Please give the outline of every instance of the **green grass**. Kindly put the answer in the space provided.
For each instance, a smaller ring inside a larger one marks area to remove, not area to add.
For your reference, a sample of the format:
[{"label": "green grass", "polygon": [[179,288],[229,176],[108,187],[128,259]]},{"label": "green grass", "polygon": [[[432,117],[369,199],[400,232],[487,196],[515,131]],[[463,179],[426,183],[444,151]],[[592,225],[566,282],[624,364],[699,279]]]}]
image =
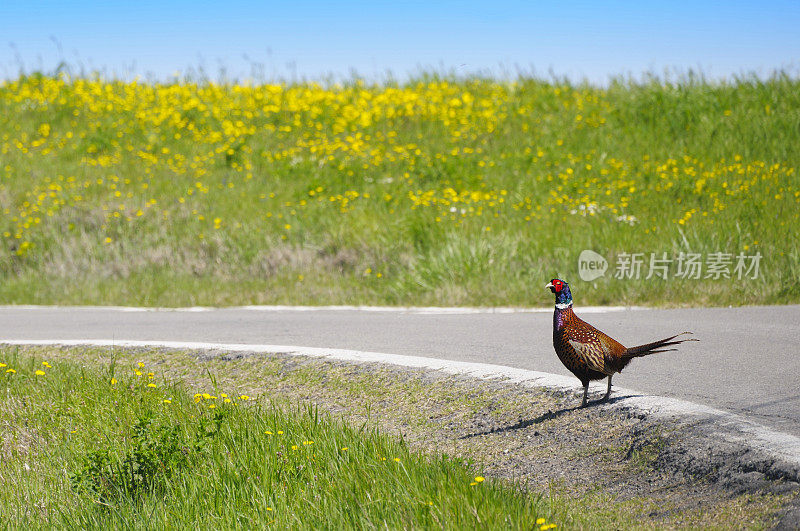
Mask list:
[{"label": "green grass", "polygon": [[[221,389],[203,389],[206,399],[158,376],[148,377],[149,368],[114,363],[104,366],[82,366],[73,362],[48,360],[16,350],[4,349],[2,355],[0,422],[3,444],[0,465],[0,522],[9,527],[173,529],[198,528],[303,528],[326,529],[359,528],[532,528],[537,519],[554,517],[553,506],[544,498],[519,492],[499,482],[476,480],[476,470],[443,456],[426,456],[409,450],[402,440],[387,437],[368,425],[352,427],[306,407],[283,407],[242,397],[231,391],[228,404]],[[562,505],[555,517],[564,517]]]},{"label": "green grass", "polygon": [[[550,295],[539,288],[556,274],[571,282],[577,304],[730,305],[800,302],[800,80],[780,71],[767,80],[748,76],[714,83],[698,76],[613,83],[606,88],[525,78],[512,82],[430,75],[402,84],[367,85],[357,80],[341,85],[238,85],[182,80],[161,85],[33,75],[0,84],[0,301],[7,303],[122,304],[174,306],[247,304],[550,305]],[[698,253],[704,262],[714,252],[731,253],[730,278],[675,278],[680,253]],[[578,280],[577,257],[583,249],[594,249],[610,261],[612,270],[592,284]],[[645,253],[640,279],[613,278],[613,269],[619,253]],[[738,278],[734,271],[737,254],[762,254],[759,279]],[[646,278],[650,253],[671,259],[668,279]]]},{"label": "green grass", "polygon": [[[0,520],[10,526],[119,527],[118,516],[130,527],[184,527],[196,521],[201,528],[237,527],[246,517],[255,525],[273,520],[281,527],[378,527],[386,517],[389,528],[531,528],[534,516],[570,529],[646,529],[691,526],[703,528],[766,528],[793,495],[737,494],[720,490],[701,479],[676,475],[658,461],[656,447],[648,443],[632,456],[627,454],[634,440],[662,441],[659,427],[642,429],[641,420],[582,410],[518,430],[464,437],[574,405],[574,398],[534,389],[443,375],[274,355],[227,360],[206,353],[143,349],[9,347],[0,350],[0,360],[18,371],[3,382],[4,401],[0,405],[0,438],[3,442],[0,464]],[[331,513],[331,521],[316,512],[319,504]],[[136,464],[138,476],[119,473]],[[43,360],[54,366],[37,376]],[[238,405],[224,403],[224,389]],[[486,481],[473,485],[476,475],[486,476]],[[249,401],[235,398],[249,393]]]}]

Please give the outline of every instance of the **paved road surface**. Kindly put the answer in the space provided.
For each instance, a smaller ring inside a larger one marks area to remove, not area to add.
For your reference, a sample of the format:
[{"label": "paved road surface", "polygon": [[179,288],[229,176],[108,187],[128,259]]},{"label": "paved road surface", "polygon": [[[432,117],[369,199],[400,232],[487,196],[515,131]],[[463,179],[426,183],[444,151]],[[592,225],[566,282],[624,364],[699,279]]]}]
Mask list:
[{"label": "paved road surface", "polygon": [[[551,342],[552,313],[484,313],[444,314],[362,311],[271,311],[239,309],[224,309],[198,312],[180,311],[129,311],[101,308],[48,308],[0,307],[0,339],[114,339],[195,341],[288,345],[353,349],[497,364],[547,372],[570,375],[555,356]],[[702,342],[682,345],[679,350],[633,361],[614,381],[617,385],[648,394],[670,396],[740,413],[775,429],[800,436],[800,306],[659,310],[633,310],[582,314],[585,319],[628,346],[656,340],[689,329]]]}]

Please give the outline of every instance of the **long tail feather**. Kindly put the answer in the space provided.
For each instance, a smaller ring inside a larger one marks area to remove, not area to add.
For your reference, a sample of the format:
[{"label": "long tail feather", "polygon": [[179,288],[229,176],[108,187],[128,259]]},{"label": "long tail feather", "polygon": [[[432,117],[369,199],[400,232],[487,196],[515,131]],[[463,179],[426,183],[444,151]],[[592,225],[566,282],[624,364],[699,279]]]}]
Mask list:
[{"label": "long tail feather", "polygon": [[665,349],[663,348],[676,345],[690,341],[698,341],[697,339],[691,338],[675,340],[677,337],[688,334],[692,332],[682,332],[682,333],[654,342],[628,348],[620,358],[627,360],[660,352],[674,351],[678,349]]}]

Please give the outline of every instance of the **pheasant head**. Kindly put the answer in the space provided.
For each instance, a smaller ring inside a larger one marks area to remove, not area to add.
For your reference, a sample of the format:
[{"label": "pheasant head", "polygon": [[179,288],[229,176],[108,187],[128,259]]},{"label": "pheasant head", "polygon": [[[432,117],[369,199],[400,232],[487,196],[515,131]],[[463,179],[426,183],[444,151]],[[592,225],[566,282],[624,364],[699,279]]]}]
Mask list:
[{"label": "pheasant head", "polygon": [[555,278],[550,281],[545,287],[550,289],[555,295],[556,308],[565,309],[572,306],[572,297],[569,286],[565,281]]}]

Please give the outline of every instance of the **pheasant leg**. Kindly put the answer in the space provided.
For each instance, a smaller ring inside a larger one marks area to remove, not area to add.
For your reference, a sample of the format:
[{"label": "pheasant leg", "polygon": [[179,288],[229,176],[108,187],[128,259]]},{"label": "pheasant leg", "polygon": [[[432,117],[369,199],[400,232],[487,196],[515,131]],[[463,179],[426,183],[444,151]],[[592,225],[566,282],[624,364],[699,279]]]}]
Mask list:
[{"label": "pheasant leg", "polygon": [[587,405],[587,401],[588,389],[589,386],[588,381],[584,386],[584,392],[581,407],[585,407]]},{"label": "pheasant leg", "polygon": [[602,401],[608,401],[610,397],[612,385],[612,377],[610,374],[608,377],[608,383],[607,392],[604,397]]}]

